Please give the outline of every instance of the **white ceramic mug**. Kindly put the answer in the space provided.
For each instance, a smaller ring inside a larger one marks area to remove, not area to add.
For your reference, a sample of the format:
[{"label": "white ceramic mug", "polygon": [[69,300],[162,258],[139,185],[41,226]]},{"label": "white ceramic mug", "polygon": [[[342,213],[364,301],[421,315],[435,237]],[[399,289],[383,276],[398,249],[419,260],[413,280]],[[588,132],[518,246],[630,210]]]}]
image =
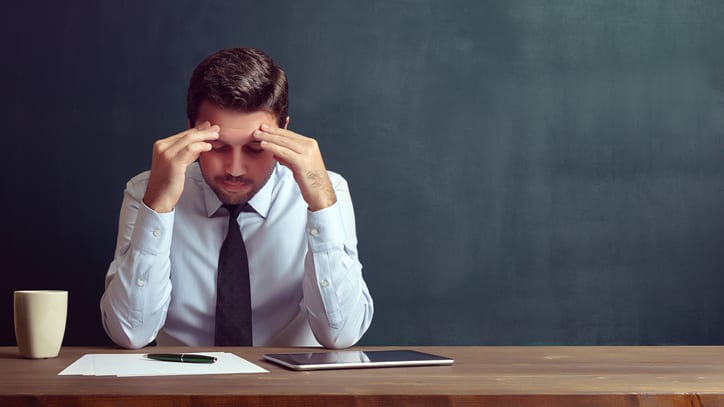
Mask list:
[{"label": "white ceramic mug", "polygon": [[68,291],[50,290],[31,290],[27,291],[14,291],[14,319],[15,335],[20,354],[25,357],[37,359],[57,357],[63,340],[66,326]]}]

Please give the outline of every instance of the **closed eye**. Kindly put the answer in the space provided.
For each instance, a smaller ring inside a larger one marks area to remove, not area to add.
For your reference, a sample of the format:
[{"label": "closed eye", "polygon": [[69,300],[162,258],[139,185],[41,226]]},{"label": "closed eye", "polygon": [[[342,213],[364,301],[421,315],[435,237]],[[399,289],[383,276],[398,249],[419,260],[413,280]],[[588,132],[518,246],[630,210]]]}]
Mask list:
[{"label": "closed eye", "polygon": [[263,152],[264,150],[261,146],[260,142],[254,142],[244,145],[244,149],[248,152],[252,154],[257,154]]}]

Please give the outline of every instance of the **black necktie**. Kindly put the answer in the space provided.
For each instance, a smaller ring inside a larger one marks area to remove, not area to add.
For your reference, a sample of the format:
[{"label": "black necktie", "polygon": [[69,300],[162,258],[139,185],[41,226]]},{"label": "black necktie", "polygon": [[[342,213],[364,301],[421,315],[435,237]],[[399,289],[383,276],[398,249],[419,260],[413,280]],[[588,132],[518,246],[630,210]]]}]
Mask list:
[{"label": "black necktie", "polygon": [[220,250],[217,279],[217,293],[215,335],[215,346],[252,346],[252,319],[249,274],[247,255],[237,219],[241,211],[246,209],[247,205],[223,205],[229,212],[228,232]]}]

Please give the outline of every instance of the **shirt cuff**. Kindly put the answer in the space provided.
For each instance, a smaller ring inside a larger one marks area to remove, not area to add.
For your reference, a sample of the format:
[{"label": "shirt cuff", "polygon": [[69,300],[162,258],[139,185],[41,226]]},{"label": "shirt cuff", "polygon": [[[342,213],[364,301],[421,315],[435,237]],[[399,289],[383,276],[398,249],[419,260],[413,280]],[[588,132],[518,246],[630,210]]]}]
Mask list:
[{"label": "shirt cuff", "polygon": [[161,253],[170,251],[175,210],[168,213],[160,213],[153,211],[142,202],[139,207],[131,241],[133,246],[137,249],[155,255]]},{"label": "shirt cuff", "polygon": [[307,233],[310,246],[313,252],[317,252],[326,251],[332,248],[340,246],[344,244],[344,224],[339,203],[336,203],[327,208],[313,212],[308,212]]}]

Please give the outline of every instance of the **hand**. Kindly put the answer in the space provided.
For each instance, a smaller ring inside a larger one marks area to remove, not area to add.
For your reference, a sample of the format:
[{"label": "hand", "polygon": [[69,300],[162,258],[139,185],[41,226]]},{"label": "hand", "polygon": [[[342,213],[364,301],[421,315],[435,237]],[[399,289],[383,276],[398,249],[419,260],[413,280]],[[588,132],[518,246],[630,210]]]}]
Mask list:
[{"label": "hand", "polygon": [[328,207],[336,203],[336,196],[330,181],[316,140],[298,134],[286,129],[278,128],[264,124],[253,133],[254,138],[261,141],[260,146],[264,149],[273,153],[275,159],[292,170],[295,179],[300,188],[303,197],[309,207],[309,211],[317,211]]},{"label": "hand", "polygon": [[211,149],[211,144],[206,141],[218,139],[220,127],[216,125],[212,126],[207,121],[195,128],[192,128],[167,138],[158,140],[154,143],[151,170],[146,192],[144,196],[143,201],[147,206],[157,212],[171,212],[176,205],[183,191],[185,179],[186,168],[198,158],[200,154]]}]

